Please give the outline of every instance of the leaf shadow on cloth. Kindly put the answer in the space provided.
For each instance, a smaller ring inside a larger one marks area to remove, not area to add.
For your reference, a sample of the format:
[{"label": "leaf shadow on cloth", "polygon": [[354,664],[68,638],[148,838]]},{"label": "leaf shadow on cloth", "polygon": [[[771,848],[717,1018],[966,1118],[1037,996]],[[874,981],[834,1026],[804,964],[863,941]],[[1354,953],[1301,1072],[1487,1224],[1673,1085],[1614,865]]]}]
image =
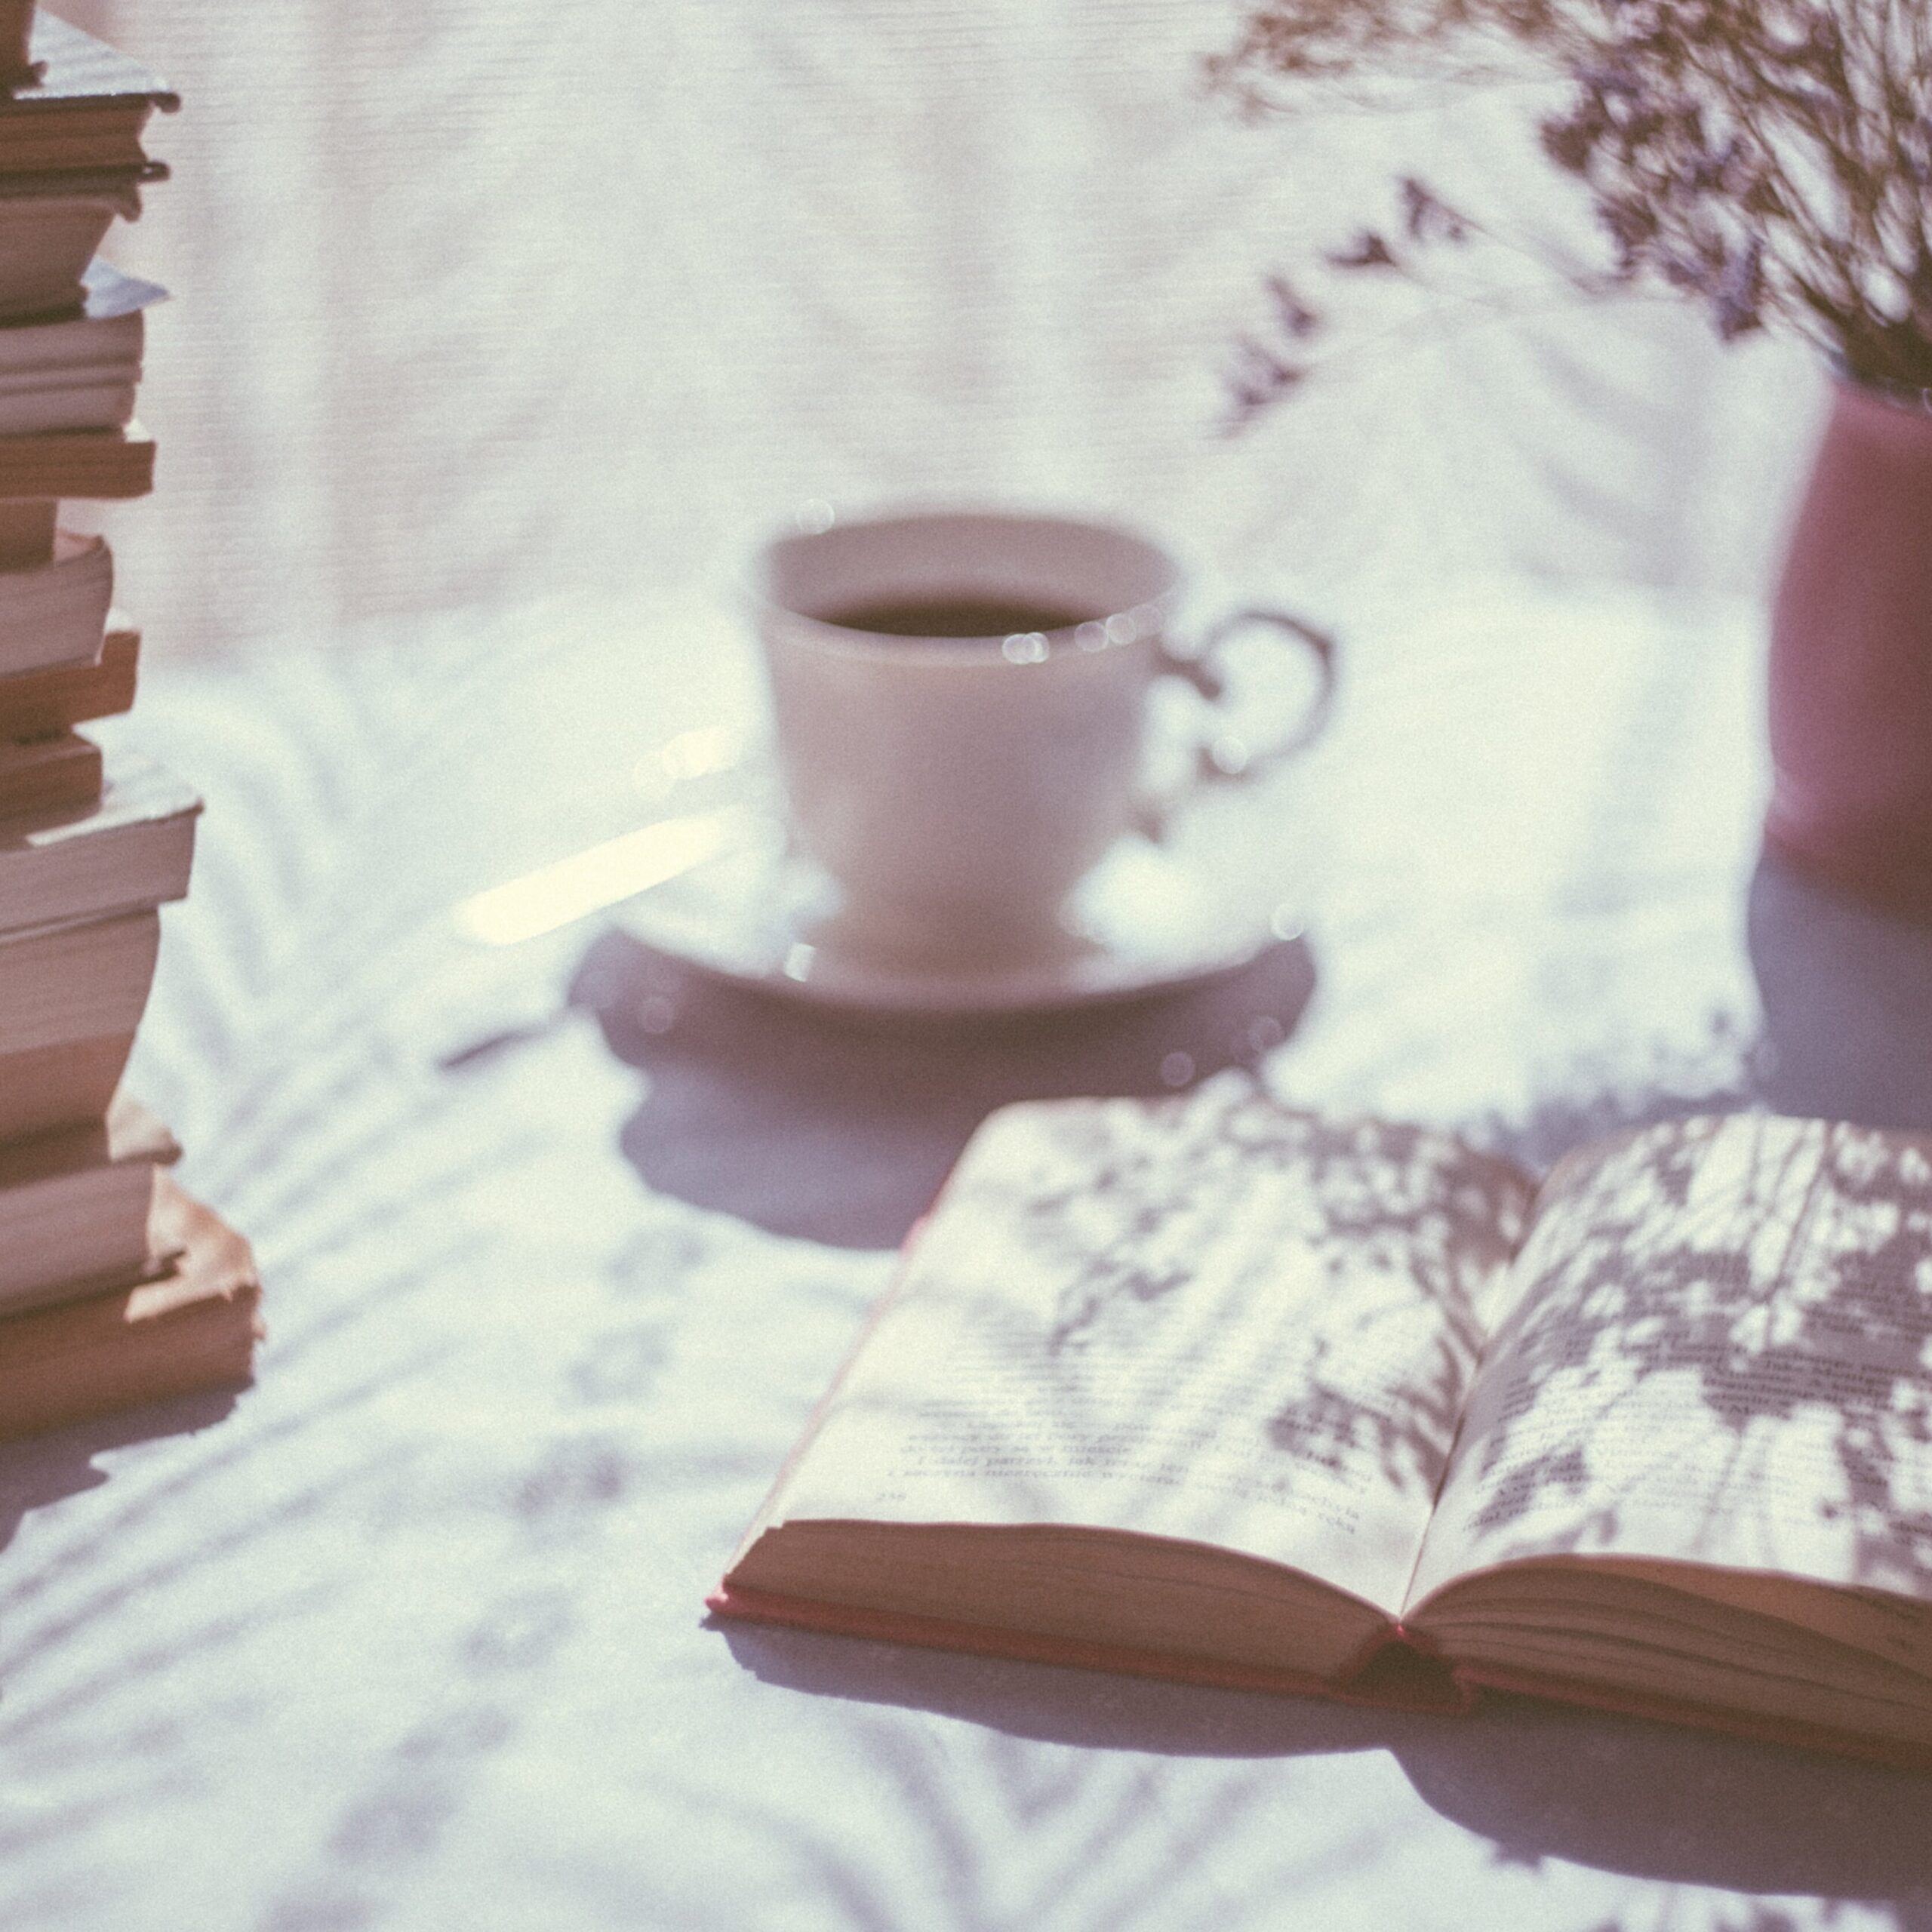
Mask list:
[{"label": "leaf shadow on cloth", "polygon": [[598,940],[578,967],[571,1002],[597,1015],[611,1051],[648,1075],[648,1093],[623,1134],[623,1150],[651,1186],[695,1204],[735,1214],[774,1233],[858,1248],[894,1248],[927,1209],[975,1127],[995,1107],[1021,1100],[1076,1096],[1173,1094],[1231,1068],[1251,1068],[1294,1029],[1315,983],[1313,956],[1304,940],[1277,943],[1246,966],[1198,986],[1164,995],[1024,1016],[909,1022],[820,1010],[716,981],[614,932]]},{"label": "leaf shadow on cloth", "polygon": [[[1654,1880],[1764,1894],[1863,1900],[1932,1898],[1932,1779],[1697,1731],[1498,1696],[1469,1718],[1414,1716],[934,1653],[863,1640],[731,1626],[723,1634],[739,1664],[765,1683],[810,1695],[915,1709],[1022,1738],[1096,1750],[1271,1760],[1386,1749],[1435,1812],[1490,1841],[1500,1862],[1534,1868],[1551,1859]],[[1763,1031],[1745,1083],[1733,1093],[1571,1095],[1483,1137],[1540,1166],[1581,1139],[1650,1119],[1754,1106],[1885,1127],[1932,1128],[1932,931],[1854,906],[1766,859],[1751,878],[1747,903],[1750,958],[1764,1005]]]},{"label": "leaf shadow on cloth", "polygon": [[1134,1753],[1266,1761],[1385,1749],[1398,1761],[1418,1795],[1441,1816],[1491,1841],[1501,1862],[1534,1867],[1551,1858],[1640,1877],[1767,1894],[1878,1899],[1932,1894],[1932,1845],[1922,1826],[1932,1801],[1932,1779],[1718,1736],[1497,1695],[1466,1718],[1383,1712],[1303,1698],[1214,1690],[934,1651],[869,1640],[739,1625],[718,1625],[737,1662],[763,1683],[814,1696],[915,1709],[1034,1741]]},{"label": "leaf shadow on cloth", "polygon": [[171,1398],[0,1445],[0,1549],[10,1543],[29,1511],[108,1482],[109,1475],[94,1459],[109,1451],[165,1437],[193,1434],[226,1418],[235,1408],[238,1391],[223,1389]]}]

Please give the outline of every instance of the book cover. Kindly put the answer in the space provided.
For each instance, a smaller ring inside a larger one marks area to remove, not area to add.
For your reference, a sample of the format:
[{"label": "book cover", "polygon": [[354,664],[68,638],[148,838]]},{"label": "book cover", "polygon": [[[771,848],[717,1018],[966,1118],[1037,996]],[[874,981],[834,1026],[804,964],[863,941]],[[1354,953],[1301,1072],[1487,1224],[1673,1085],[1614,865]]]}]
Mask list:
[{"label": "book cover", "polygon": [[114,1097],[151,989],[160,940],[159,915],[149,910],[20,935],[0,941],[0,1142],[98,1123]]},{"label": "book cover", "polygon": [[119,51],[53,15],[41,13],[33,20],[28,48],[28,71],[0,91],[0,171],[17,174],[63,169],[145,167],[146,158],[140,140],[151,112],[178,109],[179,97],[159,78]]},{"label": "book cover", "polygon": [[9,88],[37,79],[38,72],[29,51],[29,42],[35,17],[34,0],[0,0],[0,87]]},{"label": "book cover", "polygon": [[142,211],[137,180],[128,175],[0,176],[0,322],[72,316],[85,301],[87,269],[115,219],[137,219]]},{"label": "book cover", "polygon": [[0,499],[0,571],[8,571],[35,568],[54,561],[59,503],[53,499]]},{"label": "book cover", "polygon": [[0,1439],[11,1439],[155,1401],[207,1389],[242,1387],[252,1377],[254,1349],[265,1332],[260,1311],[261,1283],[249,1244],[164,1173],[155,1180],[149,1223],[149,1244],[158,1260],[143,1281],[0,1321]]},{"label": "book cover", "polygon": [[44,565],[0,571],[0,676],[14,675],[60,666],[91,665],[99,660],[112,596],[113,572],[111,552],[100,537],[57,531],[52,542],[53,556]]},{"label": "book cover", "polygon": [[[135,220],[142,214],[141,187],[168,178],[168,171],[163,163],[150,161],[140,166],[53,169],[22,174],[0,174],[0,238],[15,238],[20,231],[14,226],[16,217],[29,213],[38,203],[86,204],[104,209],[109,217]],[[66,306],[78,306],[90,252],[75,260],[71,278],[73,290]]]},{"label": "book cover", "polygon": [[[103,761],[98,746],[77,734],[68,734],[18,745],[0,743],[0,818],[88,804],[100,798],[103,782]],[[4,1027],[5,1015],[0,1013],[0,1027]]]},{"label": "book cover", "polygon": [[90,805],[33,814],[0,822],[0,935],[100,917],[109,913],[162,904],[186,896],[192,864],[195,823],[202,803],[195,792],[151,760],[131,752],[109,758],[101,796]]},{"label": "book cover", "polygon": [[137,422],[118,429],[41,432],[0,436],[0,497],[118,500],[142,497],[152,489],[155,442]]},{"label": "book cover", "polygon": [[85,1127],[37,1135],[0,1146],[0,1313],[14,1313],[128,1285],[148,1277],[158,1259],[152,1246],[150,1222],[157,1175],[179,1156],[180,1149],[164,1125],[125,1094],[116,1095],[104,1118]]},{"label": "book cover", "polygon": [[86,721],[127,712],[133,705],[137,684],[140,633],[123,614],[109,611],[99,661],[0,678],[0,742],[27,740],[57,734]]},{"label": "book cover", "polygon": [[60,320],[20,321],[0,328],[0,437],[71,430],[122,428],[132,418],[143,363],[146,309],[166,297],[158,285],[123,275],[97,259],[86,272],[79,313]]}]

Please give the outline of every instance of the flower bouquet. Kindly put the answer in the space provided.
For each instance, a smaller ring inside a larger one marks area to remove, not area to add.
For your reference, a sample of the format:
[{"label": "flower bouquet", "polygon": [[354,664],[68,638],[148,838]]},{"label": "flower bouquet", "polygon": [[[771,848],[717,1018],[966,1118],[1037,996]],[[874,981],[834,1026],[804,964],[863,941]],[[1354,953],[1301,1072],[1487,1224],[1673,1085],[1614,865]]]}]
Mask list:
[{"label": "flower bouquet", "polygon": [[[1263,0],[1209,69],[1213,85],[1257,116],[1291,112],[1337,89],[1376,99],[1422,78],[1527,85],[1543,154],[1583,191],[1601,246],[1591,258],[1548,249],[1544,266],[1584,294],[1661,288],[1700,305],[1724,340],[1774,330],[1814,345],[1835,378],[1833,405],[1789,543],[1774,608],[1769,732],[1775,782],[1767,841],[1785,860],[1871,902],[1932,918],[1932,10],[1918,0]],[[1426,281],[1432,257],[1495,232],[1417,177],[1398,182],[1397,220],[1361,230],[1301,275],[1274,277],[1272,332],[1243,342],[1230,386],[1234,421],[1249,422],[1295,391],[1321,364],[1328,328],[1319,277],[1390,274]]]}]

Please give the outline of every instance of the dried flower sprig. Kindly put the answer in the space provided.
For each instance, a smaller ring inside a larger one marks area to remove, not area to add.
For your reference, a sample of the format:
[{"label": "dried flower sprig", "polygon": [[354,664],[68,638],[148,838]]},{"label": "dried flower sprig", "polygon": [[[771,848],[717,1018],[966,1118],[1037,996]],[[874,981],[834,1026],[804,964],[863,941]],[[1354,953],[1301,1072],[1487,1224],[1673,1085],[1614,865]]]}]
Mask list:
[{"label": "dried flower sprig", "polygon": [[[1586,293],[1662,285],[1699,302],[1725,340],[1769,328],[1808,340],[1860,380],[1907,390],[1932,392],[1932,11],[1919,0],[1263,0],[1232,47],[1208,63],[1211,85],[1251,114],[1292,111],[1337,85],[1369,92],[1386,80],[1545,78],[1559,84],[1564,99],[1538,123],[1543,152],[1586,188],[1608,253],[1601,269],[1552,259],[1558,277]],[[1322,313],[1302,289],[1278,277],[1270,285],[1276,328],[1242,345],[1232,386],[1235,418],[1245,420],[1296,388],[1314,367]],[[1365,230],[1324,259],[1328,270],[1419,274],[1421,254],[1484,231],[1417,179],[1400,182],[1400,225]]]}]

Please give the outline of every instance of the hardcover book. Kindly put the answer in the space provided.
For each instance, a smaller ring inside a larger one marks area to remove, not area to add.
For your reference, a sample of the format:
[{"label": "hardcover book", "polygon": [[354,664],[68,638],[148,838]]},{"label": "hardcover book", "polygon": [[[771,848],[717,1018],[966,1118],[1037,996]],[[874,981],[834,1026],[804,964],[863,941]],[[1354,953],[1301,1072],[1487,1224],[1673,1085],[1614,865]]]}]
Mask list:
[{"label": "hardcover book", "polygon": [[135,421],[122,429],[30,432],[0,436],[0,498],[123,500],[144,496],[152,490],[155,454],[155,440]]},{"label": "hardcover book", "polygon": [[110,611],[98,663],[62,666],[49,670],[0,678],[0,741],[20,741],[62,734],[78,724],[128,712],[134,703],[137,680],[140,633],[123,615]]},{"label": "hardcover book", "polygon": [[152,982],[161,935],[158,913],[145,910],[0,940],[0,1141],[100,1122],[109,1108],[129,1057]]},{"label": "hardcover book", "polygon": [[115,1097],[105,1118],[88,1127],[30,1137],[0,1147],[0,1312],[7,1314],[129,1286],[153,1275],[174,1257],[154,1252],[150,1226],[157,1176],[180,1154],[165,1125],[125,1095]]},{"label": "hardcover book", "polygon": [[166,297],[158,285],[122,274],[97,260],[87,269],[81,312],[69,318],[0,327],[0,435],[122,427],[131,419],[142,367],[146,308]]},{"label": "hardcover book", "polygon": [[1332,1121],[1212,1088],[1189,1100],[1034,1103],[995,1114],[975,1137],[861,1342],[750,1528],[712,1605],[718,1614],[1198,1681],[1449,1710],[1507,1689],[1915,1765],[1932,1764],[1932,1138],[1745,1114],[1659,1124],[1579,1148],[1542,1181],[1436,1131],[1374,1120]]},{"label": "hardcover book", "polygon": [[155,1177],[149,1225],[149,1247],[157,1258],[143,1281],[0,1321],[0,1439],[10,1439],[161,1398],[245,1385],[251,1377],[254,1348],[264,1332],[259,1311],[260,1284],[249,1244],[163,1173]]},{"label": "hardcover book", "polygon": [[34,0],[0,0],[0,85],[9,86],[33,81],[37,76],[29,49],[35,14]]},{"label": "hardcover book", "polygon": [[26,569],[50,562],[54,558],[58,507],[57,500],[0,498],[0,571]]},{"label": "hardcover book", "polygon": [[32,20],[27,48],[31,71],[0,93],[0,173],[20,174],[60,171],[147,168],[140,137],[152,111],[174,112],[180,106],[179,97],[155,75],[125,54],[54,15],[40,13]]},{"label": "hardcover book", "polygon": [[202,801],[193,791],[152,761],[130,754],[109,760],[101,796],[91,804],[0,820],[0,936],[35,928],[74,922],[180,899],[186,892],[192,864],[195,824]]},{"label": "hardcover book", "polygon": [[103,761],[98,746],[77,734],[69,733],[22,743],[0,743],[0,819],[53,808],[84,805],[99,798],[103,786]]},{"label": "hardcover book", "polygon": [[112,598],[113,574],[111,552],[100,537],[62,531],[55,534],[51,559],[34,567],[0,570],[0,677],[66,666],[92,664],[100,656]]},{"label": "hardcover book", "polygon": [[85,276],[91,261],[115,217],[137,220],[143,211],[140,187],[145,176],[127,171],[99,171],[41,175],[0,175],[0,321],[73,315],[85,300]]}]

